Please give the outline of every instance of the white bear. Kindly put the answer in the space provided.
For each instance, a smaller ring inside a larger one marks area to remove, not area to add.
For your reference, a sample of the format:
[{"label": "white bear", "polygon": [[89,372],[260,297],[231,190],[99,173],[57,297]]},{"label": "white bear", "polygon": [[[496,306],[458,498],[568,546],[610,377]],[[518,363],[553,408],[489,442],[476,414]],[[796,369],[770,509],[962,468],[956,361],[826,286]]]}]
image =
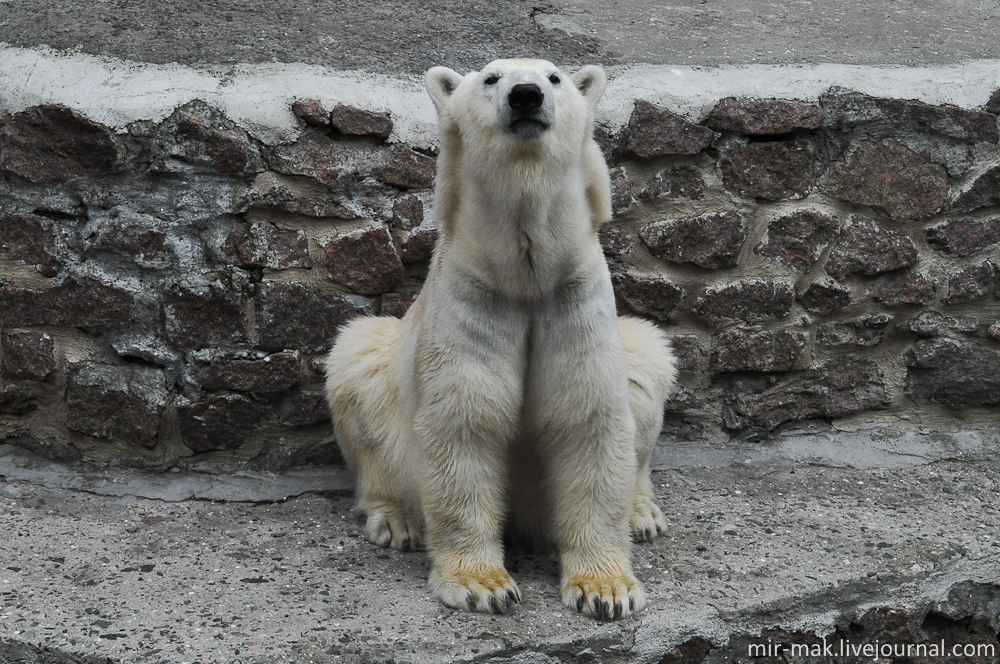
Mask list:
[{"label": "white bear", "polygon": [[429,587],[436,598],[456,609],[503,613],[521,600],[517,585],[504,568],[503,529],[554,544],[560,553],[562,598],[568,606],[599,619],[625,618],[645,607],[644,589],[631,570],[630,539],[650,540],[667,527],[653,499],[648,463],[662,424],[663,402],[674,386],[676,371],[667,337],[649,321],[617,316],[610,275],[595,231],[610,215],[609,174],[593,134],[594,109],[606,86],[604,70],[591,65],[569,77],[548,61],[500,59],[465,77],[439,66],[426,73],[426,86],[439,115],[440,141],[434,208],[440,235],[422,291],[404,318],[360,318],[343,327],[327,360],[327,391],[338,442],[357,479],[358,508],[367,515],[366,534],[375,543],[405,550],[425,543],[432,560]]}]

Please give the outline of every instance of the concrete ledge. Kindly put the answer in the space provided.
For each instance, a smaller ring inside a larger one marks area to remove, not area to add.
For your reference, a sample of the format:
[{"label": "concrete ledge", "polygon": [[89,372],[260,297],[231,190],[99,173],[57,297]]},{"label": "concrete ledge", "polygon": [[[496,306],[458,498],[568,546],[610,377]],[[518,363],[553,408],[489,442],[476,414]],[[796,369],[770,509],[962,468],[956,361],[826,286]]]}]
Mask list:
[{"label": "concrete ledge", "polygon": [[[178,107],[195,100],[207,102],[265,144],[291,143],[298,137],[302,126],[290,109],[296,99],[317,99],[329,108],[341,102],[374,111],[392,112],[393,133],[389,140],[425,148],[437,144],[436,117],[419,75],[391,76],[360,71],[336,71],[312,64],[257,64],[188,66],[173,64],[158,65],[42,48],[15,48],[0,42],[0,112],[14,113],[36,105],[59,104],[120,132],[136,120],[162,121]],[[823,64],[815,65],[754,65],[713,67],[650,65],[621,65],[608,67],[610,83],[599,109],[598,120],[616,132],[627,123],[636,99],[650,101],[697,122],[704,118],[719,100],[729,97],[762,97],[814,101],[832,88],[842,88],[878,97],[917,100],[933,105],[948,104],[974,110],[983,106],[1000,86],[1000,60],[980,60],[955,64],[921,67]]]},{"label": "concrete ledge", "polygon": [[[526,597],[511,617],[456,613],[432,601],[426,593],[427,555],[381,550],[363,539],[350,496],[308,493],[281,502],[253,503],[210,500],[171,502],[136,496],[161,494],[168,499],[186,492],[164,489],[165,484],[191,484],[186,472],[152,476],[129,470],[83,471],[61,468],[7,447],[1,451],[0,507],[9,536],[0,577],[0,661],[59,662],[389,662],[746,662],[749,643],[816,641],[820,637],[910,642],[932,639],[948,625],[947,638],[986,644],[996,642],[1000,601],[1000,486],[995,449],[965,455],[978,461],[941,460],[903,467],[846,468],[836,458],[788,459],[780,443],[735,445],[713,458],[699,450],[696,461],[664,451],[676,468],[654,473],[654,484],[672,530],[653,545],[635,546],[635,567],[651,598],[649,609],[637,619],[611,626],[584,619],[559,605],[557,560],[547,554],[509,550],[508,565]],[[841,444],[838,434],[799,432],[797,446]],[[744,461],[763,454],[786,459],[766,471]],[[951,449],[969,448],[960,438],[939,437],[940,446]],[[77,485],[114,496],[50,487]],[[266,487],[261,495],[278,496],[279,490]]]}]

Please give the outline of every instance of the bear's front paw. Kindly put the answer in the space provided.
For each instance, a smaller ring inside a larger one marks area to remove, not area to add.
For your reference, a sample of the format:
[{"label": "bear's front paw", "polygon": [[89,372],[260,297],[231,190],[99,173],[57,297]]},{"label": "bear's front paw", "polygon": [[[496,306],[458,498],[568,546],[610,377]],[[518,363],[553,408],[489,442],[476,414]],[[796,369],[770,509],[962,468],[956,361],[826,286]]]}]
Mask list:
[{"label": "bear's front paw", "polygon": [[644,587],[633,575],[600,577],[576,574],[563,583],[563,603],[583,614],[602,620],[616,620],[628,617],[642,610],[646,603]]},{"label": "bear's front paw", "polygon": [[422,523],[408,516],[402,508],[382,508],[369,508],[365,529],[366,536],[370,541],[381,546],[407,551],[414,551],[420,549],[422,537]]},{"label": "bear's front paw", "polygon": [[646,542],[650,541],[667,530],[667,525],[664,515],[658,506],[651,500],[645,497],[641,497],[636,499],[631,520],[631,530],[633,538],[636,542]]},{"label": "bear's front paw", "polygon": [[432,573],[430,583],[432,594],[449,607],[462,610],[501,614],[509,612],[515,604],[520,603],[520,592],[512,578],[503,568],[494,568],[475,573]]}]

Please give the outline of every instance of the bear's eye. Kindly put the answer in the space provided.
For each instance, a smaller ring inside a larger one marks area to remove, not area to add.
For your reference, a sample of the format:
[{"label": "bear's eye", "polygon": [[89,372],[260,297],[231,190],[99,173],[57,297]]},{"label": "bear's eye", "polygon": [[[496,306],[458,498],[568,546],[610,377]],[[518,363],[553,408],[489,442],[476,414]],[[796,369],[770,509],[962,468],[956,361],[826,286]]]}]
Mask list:
[{"label": "bear's eye", "polygon": [[484,81],[486,85],[492,85],[496,84],[499,80],[499,76],[495,75],[489,75]]},{"label": "bear's eye", "polygon": [[554,74],[553,74],[549,76],[549,80],[553,85],[557,85],[560,83],[560,79],[558,75]]}]

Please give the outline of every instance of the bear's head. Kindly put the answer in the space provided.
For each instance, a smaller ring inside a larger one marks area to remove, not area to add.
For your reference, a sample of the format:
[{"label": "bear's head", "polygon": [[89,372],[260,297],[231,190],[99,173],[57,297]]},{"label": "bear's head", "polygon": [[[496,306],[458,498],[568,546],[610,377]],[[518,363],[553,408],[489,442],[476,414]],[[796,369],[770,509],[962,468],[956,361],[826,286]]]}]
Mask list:
[{"label": "bear's head", "polygon": [[592,138],[594,110],[606,87],[607,77],[599,66],[588,66],[569,76],[548,61],[528,59],[494,60],[480,71],[462,76],[446,67],[433,67],[425,76],[427,89],[438,113],[442,138],[442,154],[460,149],[468,166],[473,166],[477,161],[485,165],[499,158],[509,162],[523,159],[570,163],[580,156],[586,141]]}]

